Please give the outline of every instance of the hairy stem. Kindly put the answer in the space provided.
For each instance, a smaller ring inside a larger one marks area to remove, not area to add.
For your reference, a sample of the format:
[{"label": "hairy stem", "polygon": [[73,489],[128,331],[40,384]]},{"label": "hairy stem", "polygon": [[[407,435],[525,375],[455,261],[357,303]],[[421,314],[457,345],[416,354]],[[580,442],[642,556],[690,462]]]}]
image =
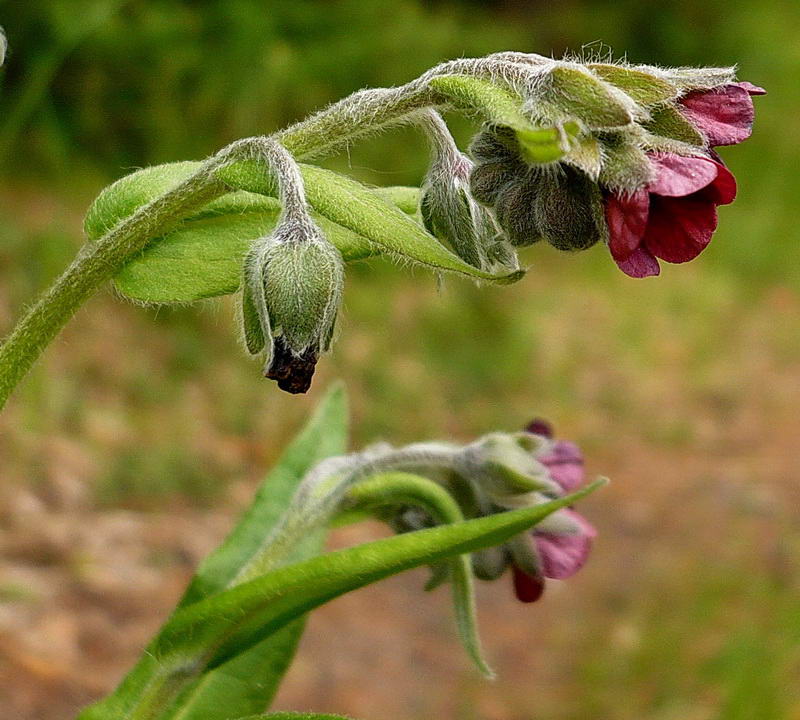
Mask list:
[{"label": "hairy stem", "polygon": [[[0,347],[0,409],[42,352],[81,305],[149,242],[195,209],[226,192],[227,186],[215,178],[215,171],[242,158],[242,152],[263,153],[265,137],[241,140],[228,146],[211,158],[196,175],[144,206],[97,241],[86,245],[68,268],[28,311]],[[329,154],[362,137],[408,120],[411,115],[419,110],[447,105],[447,100],[430,89],[428,81],[438,75],[452,73],[495,76],[506,81],[509,68],[517,64],[491,58],[456,61],[440,65],[411,82],[398,87],[361,90],[276,134],[274,138],[297,160]]]},{"label": "hairy stem", "polygon": [[44,349],[53,339],[82,304],[129,259],[144,248],[151,239],[162,233],[194,209],[227,192],[227,187],[212,174],[219,162],[212,160],[193,176],[172,190],[150,202],[94,243],[87,243],[67,269],[27,312],[0,347],[0,409],[4,406],[12,390],[30,369]]}]

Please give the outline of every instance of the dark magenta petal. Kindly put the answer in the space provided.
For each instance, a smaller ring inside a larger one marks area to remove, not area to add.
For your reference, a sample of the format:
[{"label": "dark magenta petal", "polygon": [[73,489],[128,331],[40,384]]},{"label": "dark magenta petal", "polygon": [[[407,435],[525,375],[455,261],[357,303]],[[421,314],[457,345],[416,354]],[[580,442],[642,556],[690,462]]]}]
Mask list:
[{"label": "dark magenta petal", "polygon": [[528,432],[549,438],[553,438],[553,429],[551,424],[542,418],[535,418],[526,426],[525,430]]},{"label": "dark magenta petal", "polygon": [[705,135],[711,146],[733,145],[743,141],[751,135],[754,118],[754,110],[750,88],[761,90],[747,83],[728,84],[710,91],[696,91],[688,94],[680,100],[684,116],[699,130]]},{"label": "dark magenta petal", "polygon": [[660,267],[656,257],[644,247],[640,247],[623,260],[614,260],[621,270],[630,277],[640,278],[659,275],[660,271]]},{"label": "dark magenta petal", "polygon": [[593,539],[596,535],[596,531],[592,525],[576,511],[567,509],[559,512],[566,514],[579,526],[579,532],[572,534],[540,533],[534,530],[534,539],[541,558],[543,573],[545,577],[556,579],[565,579],[572,576],[585,564],[591,549]]},{"label": "dark magenta petal", "polygon": [[723,205],[731,203],[735,199],[737,191],[737,186],[735,178],[728,168],[722,163],[717,161],[718,176],[707,190],[712,191],[712,200],[718,205]]},{"label": "dark magenta petal", "polygon": [[718,174],[717,163],[708,158],[693,156],[681,156],[673,154],[659,154],[649,156],[656,169],[656,176],[652,183],[647,188],[650,193],[663,196],[676,197],[683,197],[694,193],[704,188],[713,182]]},{"label": "dark magenta petal", "polygon": [[609,232],[609,247],[613,257],[618,260],[626,258],[639,247],[647,222],[649,202],[649,196],[646,190],[640,190],[630,195],[620,195],[612,192],[605,198],[604,209]]},{"label": "dark magenta petal", "polygon": [[763,95],[768,94],[766,90],[747,81],[743,81],[732,84],[742,88],[748,92],[751,96],[756,95]]},{"label": "dark magenta petal", "polygon": [[651,201],[650,216],[644,239],[644,245],[654,256],[671,263],[680,263],[692,260],[707,246],[717,225],[717,215],[714,201],[708,198],[706,192],[685,198],[653,197]]},{"label": "dark magenta petal", "polygon": [[566,494],[580,486],[584,480],[584,459],[578,447],[574,443],[566,441],[559,441],[554,443],[549,453],[536,458],[548,468],[551,477],[562,489]]},{"label": "dark magenta petal", "polygon": [[535,576],[529,575],[517,567],[512,565],[512,571],[513,583],[515,594],[518,600],[525,603],[530,603],[535,602],[540,599],[544,591],[545,581],[543,576]]}]

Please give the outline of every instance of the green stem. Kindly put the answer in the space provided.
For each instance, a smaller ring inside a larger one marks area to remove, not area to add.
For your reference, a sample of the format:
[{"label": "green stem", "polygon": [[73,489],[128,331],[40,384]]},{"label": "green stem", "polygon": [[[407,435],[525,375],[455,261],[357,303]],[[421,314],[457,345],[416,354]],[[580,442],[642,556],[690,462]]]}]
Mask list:
[{"label": "green stem", "polygon": [[[4,406],[11,392],[27,373],[41,353],[83,303],[151,240],[157,237],[188,213],[227,191],[227,186],[213,177],[215,171],[259,148],[264,138],[251,138],[238,141],[220,151],[196,174],[180,185],[144,206],[95,243],[87,244],[68,268],[29,310],[0,347],[0,410]],[[428,87],[429,73],[401,87],[359,91],[279,133],[275,136],[297,159],[328,154],[357,139],[403,121],[412,113],[442,103],[443,99]]]},{"label": "green stem", "polygon": [[213,172],[221,165],[219,160],[211,160],[194,175],[175,188],[144,206],[97,241],[86,244],[72,263],[56,281],[26,313],[0,347],[0,410],[4,405],[12,391],[30,369],[44,349],[53,339],[82,304],[129,259],[144,248],[151,239],[161,234],[192,210],[225,193],[228,187],[215,178]]}]

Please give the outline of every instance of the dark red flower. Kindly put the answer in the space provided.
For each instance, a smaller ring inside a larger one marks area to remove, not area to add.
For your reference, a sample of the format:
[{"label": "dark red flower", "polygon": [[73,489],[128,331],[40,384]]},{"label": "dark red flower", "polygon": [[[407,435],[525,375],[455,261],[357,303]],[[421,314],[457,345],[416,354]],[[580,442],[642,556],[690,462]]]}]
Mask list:
[{"label": "dark red flower", "polygon": [[609,247],[613,258],[622,271],[633,277],[643,277],[660,274],[658,259],[673,263],[681,263],[694,259],[708,244],[717,226],[717,206],[731,203],[736,196],[736,183],[734,177],[721,161],[701,156],[686,157],[667,153],[650,155],[655,169],[655,178],[647,187],[631,194],[607,193],[604,204],[609,233]]}]

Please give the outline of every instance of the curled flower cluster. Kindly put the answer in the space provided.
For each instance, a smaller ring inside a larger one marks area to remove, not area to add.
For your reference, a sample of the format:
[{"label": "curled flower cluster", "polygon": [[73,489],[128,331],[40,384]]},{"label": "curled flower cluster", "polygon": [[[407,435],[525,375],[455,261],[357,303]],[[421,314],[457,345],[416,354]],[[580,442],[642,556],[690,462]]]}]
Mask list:
[{"label": "curled flower cluster", "polygon": [[[463,448],[451,449],[448,461],[439,467],[447,469],[438,479],[458,503],[467,518],[484,517],[509,510],[539,505],[575,492],[585,483],[583,457],[577,446],[571,442],[553,439],[552,430],[546,422],[537,419],[522,433],[492,433]],[[575,574],[586,562],[596,533],[592,525],[576,511],[568,507],[549,515],[530,532],[519,535],[502,545],[473,553],[472,566],[476,577],[488,581],[495,580],[511,569],[516,597],[523,602],[535,602],[544,592],[546,578],[565,579]],[[403,532],[432,526],[436,522],[425,511],[416,507],[404,507],[387,519],[397,532]],[[436,566],[429,588],[446,579],[446,569]],[[432,461],[423,452],[413,463],[422,469]]]},{"label": "curled flower cluster", "polygon": [[[555,127],[561,135],[564,153],[557,160],[545,163],[529,162],[519,132],[502,124],[486,123],[469,148],[476,165],[471,175],[471,192],[478,201],[493,209],[497,220],[512,244],[523,247],[544,239],[560,250],[583,250],[603,240],[620,269],[632,277],[643,277],[660,273],[658,259],[677,264],[695,258],[708,244],[717,225],[717,206],[732,202],[736,193],[735,179],[713,148],[740,143],[751,135],[754,113],[752,97],[766,92],[748,82],[735,82],[732,69],[668,69],[620,64],[534,61],[538,56],[516,56],[510,84],[517,89],[533,122]],[[526,57],[529,69],[521,69]]]}]

